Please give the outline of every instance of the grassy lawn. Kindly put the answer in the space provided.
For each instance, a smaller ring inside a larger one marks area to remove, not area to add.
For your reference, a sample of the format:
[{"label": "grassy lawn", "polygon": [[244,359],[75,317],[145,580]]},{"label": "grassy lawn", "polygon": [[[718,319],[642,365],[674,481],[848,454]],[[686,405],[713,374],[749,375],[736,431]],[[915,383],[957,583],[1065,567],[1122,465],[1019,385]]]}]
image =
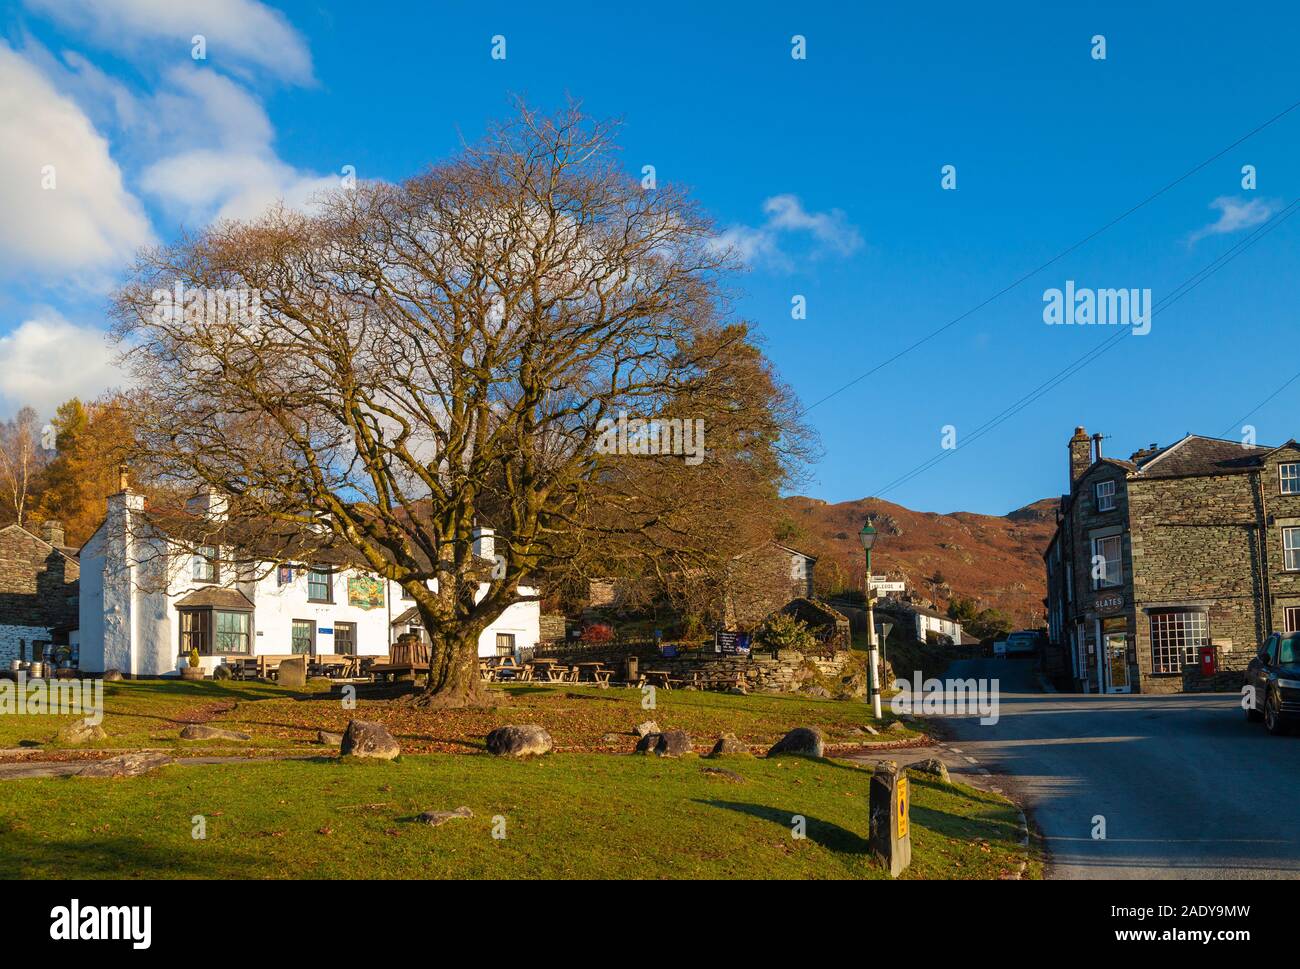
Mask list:
[{"label": "grassy lawn", "polygon": [[[0,878],[430,878],[600,877],[607,878],[885,878],[867,854],[869,771],[847,763],[793,758],[662,759],[569,753],[523,762],[487,757],[405,756],[392,763],[328,759],[168,767],[146,777],[114,780],[68,778],[10,781],[0,784]],[[965,787],[947,787],[913,777],[912,833],[914,862],[906,878],[999,878],[1015,872],[1025,853],[1016,844],[1017,811],[1003,799]],[[453,810],[465,804],[475,816],[432,827],[413,820],[423,810]],[[737,772],[745,784],[712,777],[702,770],[713,765]],[[206,839],[192,838],[193,815],[206,817]],[[794,815],[806,817],[806,839],[791,837]],[[495,816],[504,817],[505,839],[493,838]]]},{"label": "grassy lawn", "polygon": [[[429,712],[396,701],[358,699],[350,710],[324,688],[290,691],[271,684],[145,680],[104,684],[104,726],[109,738],[93,746],[113,748],[152,747],[210,751],[239,749],[278,750],[311,748],[320,729],[341,733],[350,718],[382,721],[408,753],[481,751],[486,733],[505,723],[536,723],[549,730],[559,751],[630,751],[635,738],[629,733],[636,724],[651,718],[662,727],[687,729],[699,751],[707,751],[720,733],[731,732],[758,749],[769,746],[795,725],[821,726],[829,744],[843,745],[916,739],[915,731],[902,730],[871,737],[861,731],[871,721],[867,703],[781,695],[733,696],[717,692],[657,691],[655,710],[643,710],[641,692],[627,689],[531,684],[503,687],[505,702],[495,709]],[[60,726],[78,717],[21,714],[0,717],[0,748],[37,745],[56,754],[61,746],[52,739]],[[248,732],[255,739],[243,744],[179,741],[178,732],[189,721]],[[606,734],[624,735],[606,741]]]}]

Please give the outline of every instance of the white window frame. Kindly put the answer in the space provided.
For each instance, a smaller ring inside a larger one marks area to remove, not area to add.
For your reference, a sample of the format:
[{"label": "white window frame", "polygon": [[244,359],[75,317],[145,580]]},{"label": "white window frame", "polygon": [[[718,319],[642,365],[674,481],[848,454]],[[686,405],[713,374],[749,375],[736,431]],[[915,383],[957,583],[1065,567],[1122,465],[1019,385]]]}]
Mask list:
[{"label": "white window frame", "polygon": [[1208,612],[1193,610],[1179,611],[1175,610],[1150,614],[1152,673],[1180,673],[1185,665],[1195,665],[1198,661],[1199,647],[1210,644]]},{"label": "white window frame", "polygon": [[1284,627],[1283,632],[1287,633],[1300,632],[1300,606],[1286,606],[1283,611],[1284,619],[1283,623]]},{"label": "white window frame", "polygon": [[1288,572],[1295,572],[1300,571],[1300,526],[1288,526],[1282,528],[1282,542],[1283,548],[1284,570]]},{"label": "white window frame", "polygon": [[1279,491],[1281,495],[1300,495],[1300,462],[1279,463]]},{"label": "white window frame", "polygon": [[[1117,506],[1117,482],[1113,479],[1099,482],[1094,485],[1094,494],[1097,512],[1114,511]],[[1108,490],[1102,490],[1108,486]],[[1105,499],[1109,499],[1108,503]]]},{"label": "white window frame", "polygon": [[[1122,533],[1092,537],[1092,554],[1093,560],[1102,553],[1099,550],[1101,543],[1115,541],[1116,553],[1114,559],[1105,556],[1106,569],[1104,578],[1100,579],[1092,578],[1092,586],[1094,591],[1110,588],[1122,587],[1124,583],[1122,552]],[[1090,569],[1090,578],[1093,571]]]},{"label": "white window frame", "polygon": [[191,561],[191,581],[212,584],[219,582],[218,549],[214,546],[207,545],[197,547]]}]

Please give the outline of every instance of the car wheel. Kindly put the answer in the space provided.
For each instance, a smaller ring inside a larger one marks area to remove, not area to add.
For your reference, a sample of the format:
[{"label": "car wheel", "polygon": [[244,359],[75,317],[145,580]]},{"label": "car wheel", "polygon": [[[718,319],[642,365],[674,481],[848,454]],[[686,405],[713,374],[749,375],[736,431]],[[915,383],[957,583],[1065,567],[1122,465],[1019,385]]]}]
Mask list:
[{"label": "car wheel", "polygon": [[1266,699],[1263,715],[1266,728],[1270,734],[1275,736],[1282,735],[1288,732],[1287,726],[1276,707],[1273,697],[1269,695]]}]

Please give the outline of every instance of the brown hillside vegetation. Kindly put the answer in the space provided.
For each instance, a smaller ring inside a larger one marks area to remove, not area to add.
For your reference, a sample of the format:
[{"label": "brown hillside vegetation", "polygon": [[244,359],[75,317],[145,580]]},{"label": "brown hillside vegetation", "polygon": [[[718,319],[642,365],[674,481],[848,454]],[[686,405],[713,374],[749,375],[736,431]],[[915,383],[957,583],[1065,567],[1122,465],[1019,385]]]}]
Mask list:
[{"label": "brown hillside vegetation", "polygon": [[1043,499],[1001,517],[959,512],[944,514],[914,511],[886,501],[869,499],[833,504],[799,495],[784,499],[789,532],[784,541],[821,558],[817,568],[820,577],[836,570],[827,560],[838,563],[849,588],[862,588],[863,558],[858,533],[869,514],[882,535],[873,554],[873,573],[905,579],[918,594],[935,601],[942,610],[954,596],[974,598],[980,607],[1001,609],[1014,619],[1017,628],[1043,625],[1045,582],[1042,554],[1055,528],[1055,499]]}]

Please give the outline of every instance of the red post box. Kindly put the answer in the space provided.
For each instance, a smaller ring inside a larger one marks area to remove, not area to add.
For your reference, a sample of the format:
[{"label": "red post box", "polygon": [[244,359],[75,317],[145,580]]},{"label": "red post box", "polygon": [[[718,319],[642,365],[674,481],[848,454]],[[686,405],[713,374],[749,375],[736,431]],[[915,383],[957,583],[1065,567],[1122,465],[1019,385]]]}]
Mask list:
[{"label": "red post box", "polygon": [[1201,646],[1199,649],[1199,665],[1200,671],[1203,676],[1211,676],[1215,674],[1216,670],[1216,663],[1214,646]]}]

